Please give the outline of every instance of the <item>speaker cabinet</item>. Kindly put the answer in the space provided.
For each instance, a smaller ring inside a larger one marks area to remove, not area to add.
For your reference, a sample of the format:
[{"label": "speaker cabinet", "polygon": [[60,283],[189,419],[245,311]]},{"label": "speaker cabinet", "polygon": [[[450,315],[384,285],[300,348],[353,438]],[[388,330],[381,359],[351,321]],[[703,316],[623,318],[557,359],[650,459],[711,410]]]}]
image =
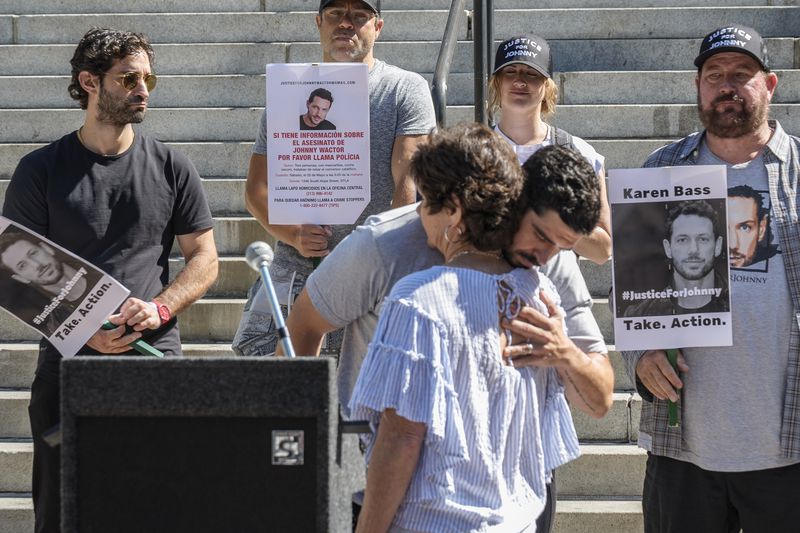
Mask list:
[{"label": "speaker cabinet", "polygon": [[210,358],[78,357],[62,362],[62,524],[65,533],[218,532],[345,532],[351,529],[351,494],[363,480],[363,465],[355,436],[339,434],[334,360],[327,358]]}]

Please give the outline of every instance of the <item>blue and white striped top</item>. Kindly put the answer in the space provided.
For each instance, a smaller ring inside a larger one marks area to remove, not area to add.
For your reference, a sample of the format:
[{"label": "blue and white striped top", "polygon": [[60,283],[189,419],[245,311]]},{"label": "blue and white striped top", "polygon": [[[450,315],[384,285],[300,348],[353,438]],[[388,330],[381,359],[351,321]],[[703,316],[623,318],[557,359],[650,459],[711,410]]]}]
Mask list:
[{"label": "blue and white striped top", "polygon": [[[498,294],[512,290],[505,303],[519,299],[547,313],[537,294],[541,287],[556,302],[560,301],[550,280],[534,270],[516,269],[505,275],[492,275],[469,269],[440,266],[406,276],[396,284],[383,306],[377,329],[360,372],[350,403],[352,418],[370,420],[374,433],[366,438],[368,463],[381,412],[390,407],[405,419],[426,424],[427,430],[419,461],[404,500],[394,518],[393,527],[425,532],[519,532],[530,526],[544,507],[546,473],[579,456],[578,442],[564,390],[553,368],[516,368],[504,365],[499,353],[500,339]],[[512,316],[517,310],[514,305],[501,305],[501,314]]]}]

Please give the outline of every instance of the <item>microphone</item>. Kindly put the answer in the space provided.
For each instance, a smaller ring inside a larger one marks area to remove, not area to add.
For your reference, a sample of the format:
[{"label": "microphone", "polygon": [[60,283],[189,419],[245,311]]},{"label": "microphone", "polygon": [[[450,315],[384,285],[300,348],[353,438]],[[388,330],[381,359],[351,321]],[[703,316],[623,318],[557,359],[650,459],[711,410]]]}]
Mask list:
[{"label": "microphone", "polygon": [[260,273],[265,290],[266,290],[277,332],[285,354],[292,359],[296,356],[287,330],[285,324],[277,297],[268,269],[274,257],[274,253],[269,244],[261,241],[257,241],[252,243],[247,247],[245,256],[247,264],[253,269]]},{"label": "microphone", "polygon": [[247,264],[253,269],[259,272],[262,264],[268,268],[271,264],[274,258],[274,253],[271,247],[266,243],[261,241],[257,241],[252,243],[247,247],[245,256]]}]

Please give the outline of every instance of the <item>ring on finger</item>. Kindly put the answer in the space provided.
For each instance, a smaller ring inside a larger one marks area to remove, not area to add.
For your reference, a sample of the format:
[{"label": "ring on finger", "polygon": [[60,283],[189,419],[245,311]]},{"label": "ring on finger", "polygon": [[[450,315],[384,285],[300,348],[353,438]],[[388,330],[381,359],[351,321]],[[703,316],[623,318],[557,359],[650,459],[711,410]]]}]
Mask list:
[{"label": "ring on finger", "polygon": [[526,352],[527,354],[533,353],[534,349],[534,347],[532,343],[527,343],[525,344]]}]

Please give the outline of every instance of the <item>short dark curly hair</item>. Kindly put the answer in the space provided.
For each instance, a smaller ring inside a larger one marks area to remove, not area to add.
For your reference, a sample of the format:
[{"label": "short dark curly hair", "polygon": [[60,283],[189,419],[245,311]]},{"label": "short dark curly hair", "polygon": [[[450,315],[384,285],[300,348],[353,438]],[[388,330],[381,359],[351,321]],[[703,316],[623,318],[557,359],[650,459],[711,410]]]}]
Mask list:
[{"label": "short dark curly hair", "polygon": [[462,207],[462,220],[465,227],[461,238],[483,251],[497,250],[510,245],[519,223],[519,197],[522,190],[523,175],[516,156],[509,144],[483,124],[465,123],[433,133],[425,144],[420,146],[412,158],[410,168],[414,181],[430,212],[435,214],[444,208],[454,209],[456,198]]},{"label": "short dark curly hair", "polygon": [[154,62],[154,53],[149,41],[143,34],[105,28],[92,27],[81,39],[70,62],[72,78],[68,90],[71,98],[78,101],[82,109],[86,109],[88,105],[88,94],[81,86],[78,78],[80,71],[87,71],[102,78],[107,71],[113,66],[114,61],[139,53],[143,53],[147,55],[152,69]]},{"label": "short dark curly hair", "polygon": [[566,146],[552,145],[542,148],[533,154],[522,166],[525,176],[525,183],[522,195],[523,201],[540,216],[550,209],[556,211],[567,226],[578,233],[586,235],[590,233],[599,221],[601,205],[599,180],[592,166],[584,156],[575,150]]}]

